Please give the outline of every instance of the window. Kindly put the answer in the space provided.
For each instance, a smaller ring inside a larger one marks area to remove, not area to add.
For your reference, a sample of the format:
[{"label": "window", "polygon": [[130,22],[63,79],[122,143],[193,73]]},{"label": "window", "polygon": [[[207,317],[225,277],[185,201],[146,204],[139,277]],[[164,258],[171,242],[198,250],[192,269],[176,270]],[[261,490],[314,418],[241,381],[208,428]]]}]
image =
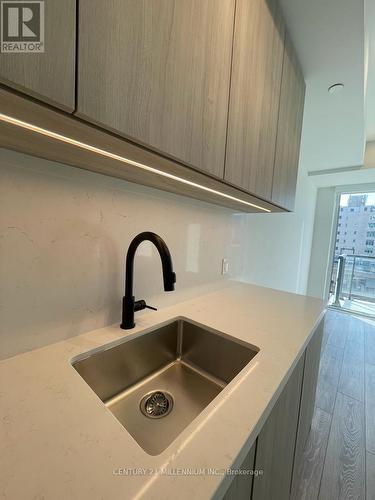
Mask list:
[{"label": "window", "polygon": [[[331,270],[331,282],[330,293],[334,294],[334,287],[337,277],[337,259],[340,254],[351,255],[357,255],[358,262],[362,273],[356,277],[356,283],[353,288],[363,289],[368,286],[362,284],[370,280],[374,280],[374,285],[371,281],[371,290],[375,298],[375,188],[373,192],[353,193],[340,193],[338,200],[334,222],[336,231],[333,235],[331,243],[334,255],[333,264]],[[370,274],[362,272],[368,264],[371,269],[372,278],[367,278]],[[347,267],[347,274],[351,275],[352,259]],[[364,256],[361,261],[360,255]]]}]

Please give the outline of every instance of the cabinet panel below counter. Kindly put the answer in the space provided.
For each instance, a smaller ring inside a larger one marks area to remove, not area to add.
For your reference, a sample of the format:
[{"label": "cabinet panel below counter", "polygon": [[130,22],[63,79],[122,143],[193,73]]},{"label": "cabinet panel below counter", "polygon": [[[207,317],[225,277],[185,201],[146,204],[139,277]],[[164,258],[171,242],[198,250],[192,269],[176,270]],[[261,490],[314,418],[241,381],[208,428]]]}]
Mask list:
[{"label": "cabinet panel below counter", "polygon": [[293,486],[298,485],[301,458],[306,441],[311,428],[320,360],[320,353],[323,333],[324,321],[324,316],[314,331],[309,343],[294,369],[253,445],[241,465],[239,469],[252,470],[253,474],[236,477],[231,483],[223,499],[228,500],[242,499],[263,500],[289,500]]}]

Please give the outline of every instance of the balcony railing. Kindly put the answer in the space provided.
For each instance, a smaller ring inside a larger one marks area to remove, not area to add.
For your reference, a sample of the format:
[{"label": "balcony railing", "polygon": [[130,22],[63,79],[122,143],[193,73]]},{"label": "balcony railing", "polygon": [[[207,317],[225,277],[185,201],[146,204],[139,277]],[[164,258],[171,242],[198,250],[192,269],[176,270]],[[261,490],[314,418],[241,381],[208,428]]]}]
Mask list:
[{"label": "balcony railing", "polygon": [[333,304],[337,306],[341,306],[341,301],[357,299],[368,302],[375,302],[375,256],[353,255],[340,255],[338,259],[336,281]]}]

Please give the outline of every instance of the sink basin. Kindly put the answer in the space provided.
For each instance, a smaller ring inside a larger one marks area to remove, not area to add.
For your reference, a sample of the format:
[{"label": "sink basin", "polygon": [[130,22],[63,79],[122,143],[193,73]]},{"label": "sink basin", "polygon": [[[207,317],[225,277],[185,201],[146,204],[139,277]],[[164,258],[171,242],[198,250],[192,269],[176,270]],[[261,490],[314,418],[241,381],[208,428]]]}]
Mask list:
[{"label": "sink basin", "polygon": [[260,349],[251,345],[184,319],[177,320],[114,346],[81,356],[72,362],[74,368],[142,448],[150,455],[158,455],[170,445],[173,441],[223,389],[254,357]]}]

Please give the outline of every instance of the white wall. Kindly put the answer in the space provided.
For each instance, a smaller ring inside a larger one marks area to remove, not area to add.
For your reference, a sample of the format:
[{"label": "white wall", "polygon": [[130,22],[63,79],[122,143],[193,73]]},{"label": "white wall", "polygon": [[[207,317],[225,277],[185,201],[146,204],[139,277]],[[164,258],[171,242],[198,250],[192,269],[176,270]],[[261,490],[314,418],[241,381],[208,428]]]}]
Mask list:
[{"label": "white wall", "polygon": [[318,189],[314,228],[310,267],[307,293],[310,295],[319,298],[327,299],[329,290],[332,261],[331,241],[333,234],[333,227],[336,222],[335,203],[337,195],[335,187],[327,187]]},{"label": "white wall", "polygon": [[132,238],[141,231],[148,230],[156,232],[164,238],[171,252],[177,277],[176,292],[163,293],[160,260],[152,244],[144,242],[137,253],[135,269],[135,291],[138,298],[149,299],[150,304],[160,306],[180,300],[210,288],[210,284],[221,279],[221,258],[228,257],[232,271],[227,277],[243,276],[244,250],[246,215],[212,205],[51,162],[0,149],[0,357],[5,357],[120,321],[121,303],[124,286],[124,267],[125,253]]},{"label": "white wall", "polygon": [[301,171],[298,180],[295,212],[286,214],[272,214],[263,218],[255,214],[248,216],[247,225],[248,233],[244,280],[256,283],[264,286],[297,293],[306,294],[307,280],[309,267],[316,194],[316,188],[312,184],[305,172]]},{"label": "white wall", "polygon": [[366,143],[365,153],[364,160],[364,166],[367,168],[375,168],[375,140],[373,140]]}]

